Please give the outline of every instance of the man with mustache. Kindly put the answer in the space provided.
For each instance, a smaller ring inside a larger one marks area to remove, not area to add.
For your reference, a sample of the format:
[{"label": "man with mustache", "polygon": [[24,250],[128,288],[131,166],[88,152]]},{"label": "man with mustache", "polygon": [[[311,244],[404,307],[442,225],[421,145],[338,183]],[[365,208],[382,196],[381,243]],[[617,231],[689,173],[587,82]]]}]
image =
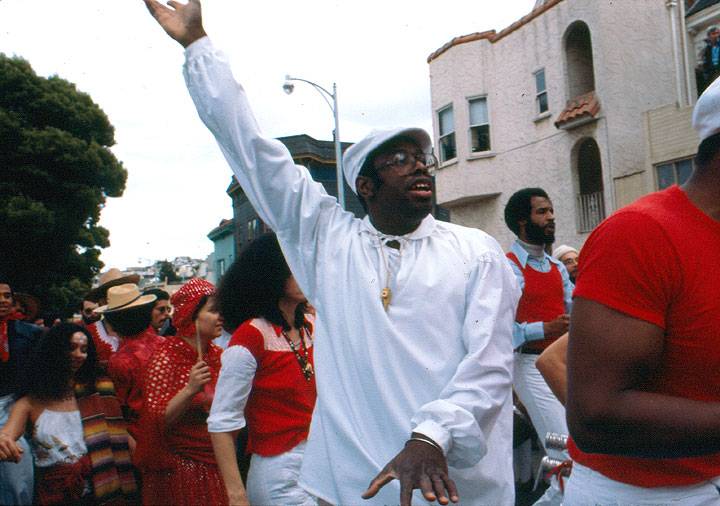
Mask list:
[{"label": "man with mustache", "polygon": [[241,86],[235,81],[224,55],[213,46],[202,27],[199,1],[169,2],[169,8],[154,0],[144,2],[165,31],[186,48],[185,80],[201,118],[213,133],[245,193],[261,217],[276,232],[289,266],[301,288],[318,311],[315,345],[317,399],[299,483],[323,504],[359,504],[361,495],[375,504],[411,504],[414,489],[421,489],[414,501],[461,502],[465,505],[513,504],[511,367],[512,363],[512,323],[520,290],[497,242],[481,231],[438,221],[431,216],[433,189],[431,172],[436,166],[429,135],[422,129],[402,128],[373,132],[347,150],[342,161],[346,180],[367,207],[368,217],[359,221],[311,178],[306,168],[295,164],[282,143],[262,136]]},{"label": "man with mustache", "polygon": [[[540,188],[523,188],[511,196],[504,210],[506,224],[518,237],[507,256],[523,292],[517,312],[513,333],[515,371],[514,386],[516,393],[526,409],[544,448],[546,434],[550,432],[568,434],[564,408],[551,391],[535,365],[538,355],[553,342],[568,331],[573,287],[565,266],[546,252],[546,246],[553,243],[555,239],[554,207],[546,192]],[[562,495],[554,478],[551,487],[536,504],[551,505],[561,505]],[[563,454],[550,451],[548,455],[563,460],[567,457]]]}]

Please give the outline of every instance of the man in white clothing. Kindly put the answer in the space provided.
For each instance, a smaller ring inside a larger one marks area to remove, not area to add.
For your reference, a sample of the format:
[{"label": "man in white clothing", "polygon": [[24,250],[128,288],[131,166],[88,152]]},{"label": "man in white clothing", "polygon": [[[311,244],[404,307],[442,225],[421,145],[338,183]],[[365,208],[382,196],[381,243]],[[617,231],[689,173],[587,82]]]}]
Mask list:
[{"label": "man in white clothing", "polygon": [[300,478],[302,487],[329,504],[358,504],[360,496],[377,504],[410,504],[416,488],[415,501],[459,502],[475,505],[513,504],[512,439],[512,327],[520,291],[498,242],[481,231],[435,221],[430,214],[433,190],[430,172],[436,165],[429,135],[419,128],[374,132],[347,150],[344,159],[345,178],[365,204],[369,214],[363,221],[344,211],[302,167],[295,165],[285,146],[261,135],[241,86],[237,84],[223,55],[213,47],[202,26],[199,0],[183,4],[171,0],[167,8],[154,0],[144,2],[166,32],[186,48],[185,79],[202,120],[214,134],[237,179],[260,216],[275,231],[293,275],[320,315],[316,328],[315,357],[318,396]]}]

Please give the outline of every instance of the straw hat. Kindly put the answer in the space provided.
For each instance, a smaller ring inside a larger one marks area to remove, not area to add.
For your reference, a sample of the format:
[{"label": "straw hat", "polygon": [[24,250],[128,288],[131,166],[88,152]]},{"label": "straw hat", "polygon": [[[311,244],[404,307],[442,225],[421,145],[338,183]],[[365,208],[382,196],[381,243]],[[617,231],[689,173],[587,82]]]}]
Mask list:
[{"label": "straw hat", "polygon": [[129,283],[136,284],[139,282],[140,278],[139,274],[124,275],[118,268],[112,268],[100,275],[97,286],[92,289],[85,297],[86,300],[90,300],[97,301],[106,297],[107,290],[111,287]]},{"label": "straw hat", "polygon": [[135,307],[151,303],[155,301],[157,297],[152,294],[146,295],[142,295],[137,285],[131,283],[127,283],[119,286],[110,287],[107,292],[107,304],[94,310],[97,313],[107,313],[124,311]]}]

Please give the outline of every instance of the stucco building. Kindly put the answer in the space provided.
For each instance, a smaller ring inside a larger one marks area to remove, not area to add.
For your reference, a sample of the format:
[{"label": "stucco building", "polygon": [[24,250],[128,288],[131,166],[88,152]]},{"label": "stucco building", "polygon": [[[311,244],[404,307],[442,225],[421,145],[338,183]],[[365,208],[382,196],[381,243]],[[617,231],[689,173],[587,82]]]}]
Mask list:
[{"label": "stucco building", "polygon": [[499,32],[491,31],[456,37],[428,56],[435,144],[442,165],[437,175],[437,202],[450,211],[450,221],[487,230],[507,248],[514,238],[503,222],[503,209],[511,193],[523,187],[540,186],[547,190],[555,204],[558,242],[581,246],[590,231],[609,213],[647,193],[684,179],[689,173],[698,142],[689,122],[696,93],[697,37],[718,15],[696,22],[692,33],[685,22],[717,8],[717,0],[700,0],[693,15],[689,2],[670,0],[539,0],[531,13]]}]

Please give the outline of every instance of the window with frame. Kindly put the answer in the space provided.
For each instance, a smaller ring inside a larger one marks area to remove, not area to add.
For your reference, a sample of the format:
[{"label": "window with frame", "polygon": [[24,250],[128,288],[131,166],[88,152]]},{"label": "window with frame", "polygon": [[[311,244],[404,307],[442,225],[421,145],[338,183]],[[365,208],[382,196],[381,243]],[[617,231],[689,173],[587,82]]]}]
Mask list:
[{"label": "window with frame", "polygon": [[250,220],[247,224],[247,240],[251,241],[259,237],[263,231],[262,223],[259,218],[254,218],[256,219]]},{"label": "window with frame", "polygon": [[439,140],[440,148],[440,161],[443,162],[456,158],[457,154],[456,149],[454,122],[454,114],[452,104],[438,112],[439,130],[440,136]]},{"label": "window with frame", "polygon": [[218,275],[220,276],[224,275],[226,270],[226,266],[225,259],[220,259],[218,262]]},{"label": "window with frame", "polygon": [[546,85],[545,70],[546,69],[542,69],[534,73],[535,78],[536,88],[536,98],[537,110],[538,114],[543,114],[549,110],[548,97]]},{"label": "window with frame", "polygon": [[490,151],[491,147],[490,136],[490,130],[488,110],[486,97],[482,97],[469,100],[470,136],[470,147],[471,153]]},{"label": "window with frame", "polygon": [[689,158],[672,162],[656,165],[657,185],[659,190],[665,189],[675,184],[682,185],[688,180],[693,170],[693,162],[692,158]]}]

